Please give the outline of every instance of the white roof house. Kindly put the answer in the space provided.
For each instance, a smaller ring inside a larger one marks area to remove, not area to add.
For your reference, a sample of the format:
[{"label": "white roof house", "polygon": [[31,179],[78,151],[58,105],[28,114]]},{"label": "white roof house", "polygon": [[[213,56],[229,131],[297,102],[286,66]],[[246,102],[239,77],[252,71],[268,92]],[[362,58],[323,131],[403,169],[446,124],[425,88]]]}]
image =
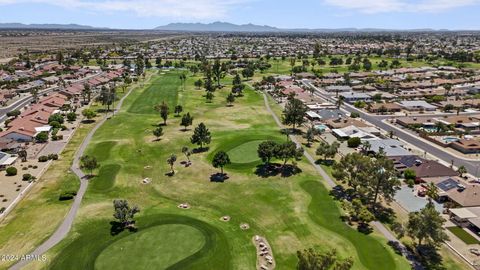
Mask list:
[{"label": "white roof house", "polygon": [[0,151],[0,167],[10,166],[11,165],[15,162],[18,157],[16,156],[11,155],[7,153],[3,152]]},{"label": "white roof house", "polygon": [[378,137],[363,129],[352,125],[339,129],[332,129],[332,131],[337,137],[344,138],[358,137],[362,140],[376,140],[379,138]]},{"label": "white roof house", "polygon": [[430,104],[425,101],[421,100],[409,100],[405,101],[398,102],[398,103],[400,106],[407,110],[415,111],[416,110],[434,111],[438,108],[435,106]]}]

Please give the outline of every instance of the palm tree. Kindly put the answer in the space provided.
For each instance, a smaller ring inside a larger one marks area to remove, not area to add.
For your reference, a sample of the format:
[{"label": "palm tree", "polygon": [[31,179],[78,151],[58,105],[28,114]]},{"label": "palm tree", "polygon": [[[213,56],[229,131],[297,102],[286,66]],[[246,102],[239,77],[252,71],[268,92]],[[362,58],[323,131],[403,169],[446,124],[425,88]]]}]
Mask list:
[{"label": "palm tree", "polygon": [[369,141],[365,141],[361,143],[361,152],[366,155],[370,150],[371,149],[371,145]]},{"label": "palm tree", "polygon": [[341,109],[340,108],[344,103],[344,99],[346,99],[342,96],[341,96],[337,99],[336,106],[337,104],[337,109]]},{"label": "palm tree", "polygon": [[432,200],[436,200],[438,197],[438,187],[432,182],[427,185],[426,195],[429,197],[428,199],[431,204]]}]

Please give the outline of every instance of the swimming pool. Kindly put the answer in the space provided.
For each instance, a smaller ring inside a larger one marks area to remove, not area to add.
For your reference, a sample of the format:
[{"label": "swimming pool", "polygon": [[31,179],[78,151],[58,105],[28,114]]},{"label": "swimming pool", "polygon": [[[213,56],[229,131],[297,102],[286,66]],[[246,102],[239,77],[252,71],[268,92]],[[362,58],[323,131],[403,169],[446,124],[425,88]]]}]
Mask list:
[{"label": "swimming pool", "polygon": [[316,129],[321,132],[324,132],[327,128],[327,126],[323,124],[319,124],[315,126],[315,130]]},{"label": "swimming pool", "polygon": [[441,141],[444,141],[446,143],[450,143],[459,141],[460,139],[456,137],[445,137],[441,139],[443,140]]}]

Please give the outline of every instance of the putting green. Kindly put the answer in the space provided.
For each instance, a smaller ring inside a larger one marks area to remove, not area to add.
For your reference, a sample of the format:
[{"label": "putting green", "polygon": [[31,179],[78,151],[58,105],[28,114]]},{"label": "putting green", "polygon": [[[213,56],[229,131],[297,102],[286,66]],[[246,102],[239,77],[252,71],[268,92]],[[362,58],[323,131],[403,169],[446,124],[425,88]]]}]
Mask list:
[{"label": "putting green", "polygon": [[257,150],[259,145],[264,141],[262,140],[256,140],[254,141],[250,141],[242,144],[228,151],[227,153],[229,156],[232,163],[239,163],[237,164],[250,163],[255,162],[260,160],[257,154]]},{"label": "putting green", "polygon": [[[153,227],[141,232],[126,237],[114,243],[105,249],[97,258],[95,264],[95,269],[101,270],[106,269],[165,269],[174,264],[192,255],[200,250],[205,244],[205,238],[201,231],[191,226],[179,224],[168,224]],[[165,243],[175,243],[173,245]]]}]

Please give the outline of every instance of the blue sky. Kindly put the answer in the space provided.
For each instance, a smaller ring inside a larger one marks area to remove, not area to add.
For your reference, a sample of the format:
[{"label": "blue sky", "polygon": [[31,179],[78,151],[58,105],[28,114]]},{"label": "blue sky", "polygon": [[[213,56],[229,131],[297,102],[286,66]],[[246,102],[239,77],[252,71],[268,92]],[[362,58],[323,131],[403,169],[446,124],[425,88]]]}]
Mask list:
[{"label": "blue sky", "polygon": [[419,28],[480,30],[480,21],[477,17],[480,12],[480,0],[295,0],[132,0],[0,0],[0,22],[43,23],[72,23],[126,29],[148,29],[173,22],[202,22],[225,21],[239,24],[250,23],[275,26],[285,28],[344,28],[342,27],[408,29]]}]

